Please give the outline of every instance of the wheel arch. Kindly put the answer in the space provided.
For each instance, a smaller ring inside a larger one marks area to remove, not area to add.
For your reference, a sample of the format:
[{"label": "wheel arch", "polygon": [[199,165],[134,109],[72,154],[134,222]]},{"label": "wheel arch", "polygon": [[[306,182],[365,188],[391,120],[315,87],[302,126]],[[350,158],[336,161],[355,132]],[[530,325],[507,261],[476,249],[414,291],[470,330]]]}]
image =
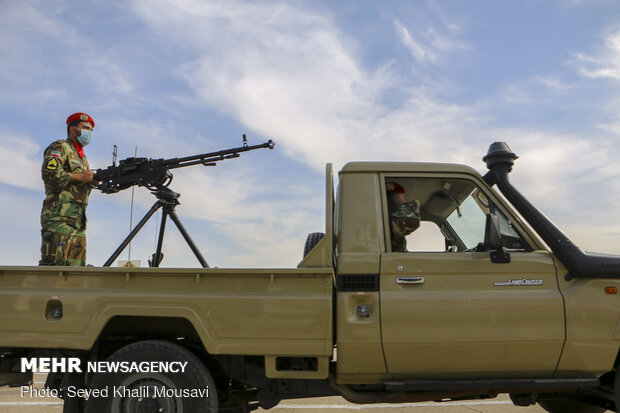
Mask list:
[{"label": "wheel arch", "polygon": [[213,354],[214,350],[213,342],[206,328],[192,311],[190,314],[178,314],[160,315],[125,313],[108,314],[99,318],[99,322],[91,324],[93,331],[89,335],[91,339],[90,351],[99,350],[109,354],[119,348],[134,342],[154,339],[175,342],[181,342],[186,347],[190,348],[197,353],[203,352],[207,355]]}]

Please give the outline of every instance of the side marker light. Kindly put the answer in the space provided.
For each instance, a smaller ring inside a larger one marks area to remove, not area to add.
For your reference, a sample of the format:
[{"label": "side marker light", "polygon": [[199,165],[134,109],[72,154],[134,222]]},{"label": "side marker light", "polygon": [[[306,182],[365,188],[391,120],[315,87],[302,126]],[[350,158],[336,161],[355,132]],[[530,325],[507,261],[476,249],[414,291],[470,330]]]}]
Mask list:
[{"label": "side marker light", "polygon": [[605,287],[605,290],[606,294],[617,294],[617,287]]}]

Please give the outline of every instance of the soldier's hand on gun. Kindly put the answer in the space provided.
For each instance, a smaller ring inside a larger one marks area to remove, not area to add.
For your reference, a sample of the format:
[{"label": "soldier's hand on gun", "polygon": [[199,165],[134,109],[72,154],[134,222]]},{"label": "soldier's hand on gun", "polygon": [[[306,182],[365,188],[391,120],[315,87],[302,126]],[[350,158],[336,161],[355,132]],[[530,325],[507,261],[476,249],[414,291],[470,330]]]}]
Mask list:
[{"label": "soldier's hand on gun", "polygon": [[99,182],[94,179],[94,172],[91,170],[85,170],[81,172],[76,172],[72,174],[71,178],[71,182],[78,182],[90,184],[95,185]]}]

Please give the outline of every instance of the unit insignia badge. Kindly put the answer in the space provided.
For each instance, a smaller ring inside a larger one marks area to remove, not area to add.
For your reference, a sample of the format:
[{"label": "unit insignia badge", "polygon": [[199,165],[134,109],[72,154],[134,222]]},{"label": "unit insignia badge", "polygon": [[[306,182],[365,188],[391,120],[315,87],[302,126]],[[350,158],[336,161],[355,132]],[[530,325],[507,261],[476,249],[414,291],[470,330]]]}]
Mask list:
[{"label": "unit insignia badge", "polygon": [[49,160],[47,164],[46,169],[51,170],[56,170],[58,167],[58,161],[54,158],[53,158]]}]

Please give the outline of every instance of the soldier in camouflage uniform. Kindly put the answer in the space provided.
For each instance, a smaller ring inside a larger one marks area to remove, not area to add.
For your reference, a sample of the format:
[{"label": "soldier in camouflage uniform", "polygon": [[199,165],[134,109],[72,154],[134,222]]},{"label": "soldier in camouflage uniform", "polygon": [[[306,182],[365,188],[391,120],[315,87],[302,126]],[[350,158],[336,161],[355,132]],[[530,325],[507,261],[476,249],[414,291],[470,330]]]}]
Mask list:
[{"label": "soldier in camouflage uniform", "polygon": [[392,252],[407,252],[405,237],[410,234],[418,228],[420,224],[420,205],[418,200],[407,201],[405,195],[405,189],[399,184],[392,181],[387,181],[386,186],[388,205],[388,209],[390,225],[391,245]]},{"label": "soldier in camouflage uniform", "polygon": [[85,236],[86,222],[85,213],[90,192],[95,182],[83,149],[91,140],[94,121],[90,116],[84,113],[75,113],[67,118],[67,139],[54,141],[45,151],[42,169],[42,177],[45,187],[45,198],[41,212],[42,240],[40,265],[61,265],[84,266],[86,257],[86,240]]}]

